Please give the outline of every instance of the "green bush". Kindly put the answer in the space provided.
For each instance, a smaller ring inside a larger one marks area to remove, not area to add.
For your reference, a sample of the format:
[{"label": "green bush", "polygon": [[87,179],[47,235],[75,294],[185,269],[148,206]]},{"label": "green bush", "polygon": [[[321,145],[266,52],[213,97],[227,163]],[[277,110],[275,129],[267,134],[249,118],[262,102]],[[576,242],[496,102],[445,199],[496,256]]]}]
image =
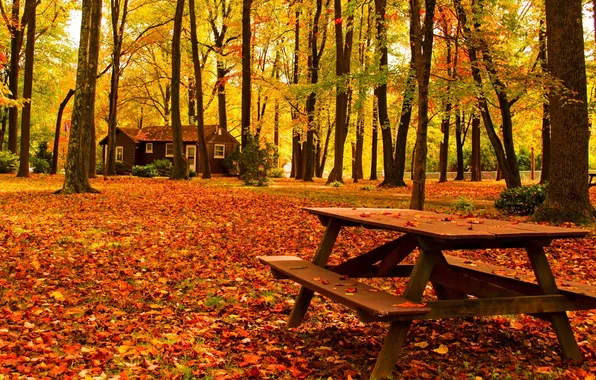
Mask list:
[{"label": "green bush", "polygon": [[152,164],[157,171],[159,176],[166,177],[170,177],[171,173],[171,164],[170,160],[166,159],[162,159],[160,160],[154,160]]},{"label": "green bush", "polygon": [[272,169],[277,161],[277,151],[276,146],[268,142],[263,146],[260,146],[258,142],[251,139],[240,155],[239,163],[243,173],[241,177],[245,185],[261,186],[265,186],[267,182],[267,172]]},{"label": "green bush", "polygon": [[133,166],[132,169],[132,174],[133,176],[149,178],[155,177],[159,174],[158,173],[156,169],[153,165],[148,165],[144,166]]},{"label": "green bush", "polygon": [[273,168],[267,172],[268,176],[272,178],[283,178],[284,176],[284,169],[282,168]]},{"label": "green bush", "polygon": [[132,166],[129,164],[122,162],[116,162],[115,165],[115,171],[117,175],[127,175],[131,174],[132,170]]},{"label": "green bush", "polygon": [[46,161],[49,165],[51,167],[52,162],[53,152],[48,150],[48,142],[46,141],[42,141],[38,143],[34,156],[35,158]]},{"label": "green bush", "polygon": [[223,164],[226,171],[226,174],[234,176],[238,174],[239,169],[238,166],[241,155],[240,148],[238,147],[234,152],[229,155],[223,160]]},{"label": "green bush", "polygon": [[33,173],[41,174],[48,173],[50,172],[51,166],[49,162],[42,158],[35,157],[31,157],[30,161],[30,165],[33,169]]},{"label": "green bush", "polygon": [[189,178],[193,178],[197,176],[197,172],[193,170],[189,170]]},{"label": "green bush", "polygon": [[506,189],[501,193],[499,198],[495,202],[495,207],[499,210],[507,214],[516,214],[523,215],[532,214],[539,205],[544,202],[546,197],[547,185],[536,184],[536,185],[517,187],[519,188]]},{"label": "green bush", "polygon": [[343,183],[339,181],[335,181],[331,183],[330,182],[329,186],[334,187],[339,187],[343,186]]},{"label": "green bush", "polygon": [[464,197],[458,197],[456,202],[452,203],[452,207],[455,211],[466,212],[470,212],[475,210],[475,204],[470,200]]},{"label": "green bush", "polygon": [[19,164],[19,157],[15,154],[13,154],[8,151],[0,151],[0,173],[11,173],[15,172],[18,168]]},{"label": "green bush", "polygon": [[366,191],[373,191],[377,189],[378,188],[374,185],[366,185],[361,187],[361,190]]}]

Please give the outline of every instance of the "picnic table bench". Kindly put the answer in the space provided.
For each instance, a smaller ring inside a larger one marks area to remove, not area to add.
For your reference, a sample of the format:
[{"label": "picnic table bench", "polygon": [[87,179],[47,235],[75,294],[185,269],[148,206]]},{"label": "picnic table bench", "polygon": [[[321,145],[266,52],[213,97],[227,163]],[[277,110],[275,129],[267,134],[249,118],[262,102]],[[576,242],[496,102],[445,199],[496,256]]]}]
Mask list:
[{"label": "picnic table bench", "polygon": [[[311,263],[295,256],[259,256],[261,263],[269,265],[275,279],[291,279],[302,286],[288,321],[288,327],[298,326],[303,320],[314,293],[318,293],[355,310],[363,322],[391,322],[371,377],[377,379],[389,376],[394,367],[412,321],[417,320],[516,314],[527,314],[549,321],[553,326],[564,356],[575,361],[581,361],[581,355],[565,311],[596,309],[596,287],[567,281],[556,283],[543,249],[555,238],[582,238],[589,233],[585,230],[491,220],[458,218],[451,215],[411,210],[385,209],[305,208],[307,212],[318,216],[326,231]],[[391,241],[334,266],[326,265],[341,228],[355,226],[396,231],[403,234]],[[523,248],[536,278],[530,278],[513,270],[445,254],[449,250],[472,250],[494,248]],[[401,295],[392,294],[359,282],[355,278],[389,278],[408,277],[406,289]],[[421,303],[423,292],[430,281],[438,300]],[[419,251],[415,264],[407,265],[402,263],[417,247]]]},{"label": "picnic table bench", "polygon": [[596,181],[593,180],[596,178],[596,173],[589,173],[589,187],[596,186]]}]

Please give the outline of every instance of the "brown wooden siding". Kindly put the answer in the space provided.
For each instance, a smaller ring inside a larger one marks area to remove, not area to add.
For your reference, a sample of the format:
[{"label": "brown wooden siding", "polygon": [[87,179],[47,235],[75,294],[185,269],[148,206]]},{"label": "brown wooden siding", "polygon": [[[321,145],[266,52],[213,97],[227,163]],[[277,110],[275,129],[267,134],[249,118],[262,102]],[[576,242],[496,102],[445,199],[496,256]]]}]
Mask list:
[{"label": "brown wooden siding", "polygon": [[[117,129],[116,140],[116,147],[121,146],[123,147],[123,162],[128,164],[131,166],[137,165],[137,151],[135,142],[131,139],[125,134],[118,130]],[[103,149],[102,159],[105,161],[107,147],[107,143]]]}]

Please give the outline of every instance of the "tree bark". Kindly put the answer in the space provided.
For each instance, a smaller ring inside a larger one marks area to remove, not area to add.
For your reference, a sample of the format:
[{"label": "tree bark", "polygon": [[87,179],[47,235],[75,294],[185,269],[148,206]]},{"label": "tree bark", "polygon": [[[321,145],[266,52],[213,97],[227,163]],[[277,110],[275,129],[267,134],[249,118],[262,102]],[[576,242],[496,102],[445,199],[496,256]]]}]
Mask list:
[{"label": "tree bark", "polygon": [[[20,12],[20,0],[13,0],[12,7],[12,19],[10,20],[13,25],[8,26],[8,30],[11,35],[11,55],[9,73],[9,88],[11,92],[10,99],[18,99],[19,77],[20,66],[19,61],[24,36],[23,29],[27,21],[25,13],[19,22]],[[14,154],[18,154],[18,107],[9,107],[8,136],[8,150]]]},{"label": "tree bark", "polygon": [[86,95],[87,99],[85,103],[89,104],[89,110],[85,112],[86,124],[90,126],[89,128],[84,130],[84,138],[89,147],[88,164],[88,174],[89,178],[96,178],[96,149],[97,145],[96,140],[95,117],[96,84],[98,76],[98,67],[101,37],[102,5],[102,0],[94,0],[94,7],[91,14],[91,28],[89,42],[89,57],[88,74],[89,90]]},{"label": "tree bark", "polygon": [[[463,151],[464,139],[463,135],[462,126],[462,119],[460,111],[458,106],[455,118],[455,130],[456,146],[457,168],[457,174],[455,178],[456,181],[464,180],[464,164]],[[465,123],[464,119],[463,123]]]},{"label": "tree bark", "polygon": [[247,146],[250,140],[251,133],[250,129],[251,123],[251,51],[250,47],[251,41],[251,12],[252,0],[243,0],[242,17],[242,107],[241,114],[242,130],[241,141],[243,150]]},{"label": "tree bark", "polygon": [[556,222],[569,221],[579,223],[593,222],[596,215],[589,198],[588,173],[589,120],[588,118],[586,72],[582,20],[582,2],[570,2],[562,0],[546,0],[546,30],[548,45],[547,55],[549,73],[559,85],[550,87],[549,95],[552,150],[558,154],[551,157],[550,180],[546,200],[538,209],[534,215],[535,219]]},{"label": "tree bark", "polygon": [[378,180],[377,171],[377,163],[378,157],[377,159],[378,143],[378,115],[377,102],[376,97],[373,97],[373,110],[372,127],[371,150],[371,169],[370,180]]},{"label": "tree bark", "polygon": [[89,184],[89,169],[91,138],[93,127],[88,115],[93,115],[94,101],[93,97],[95,84],[97,65],[98,55],[92,51],[94,45],[99,43],[92,40],[98,38],[101,21],[101,14],[102,0],[83,0],[82,8],[80,41],[78,57],[76,85],[70,135],[65,170],[65,179],[61,193],[67,194],[76,193],[97,192]]},{"label": "tree bark", "polygon": [[70,100],[75,93],[75,91],[70,88],[64,100],[60,104],[57,116],[56,126],[55,133],[53,150],[52,163],[52,167],[50,173],[52,175],[57,173],[58,165],[59,148],[59,144],[61,129],[62,118],[64,110]]},{"label": "tree bark", "polygon": [[[542,134],[542,159],[540,183],[544,184],[549,182],[550,176],[551,146],[550,115],[550,108],[548,100],[548,89],[546,85],[544,85],[543,105],[542,128],[541,130]],[[545,25],[542,19],[540,23],[539,40],[539,56],[538,58],[543,75],[547,74],[547,57],[546,34]]]},{"label": "tree bark", "polygon": [[[113,49],[112,50],[112,68],[110,85],[108,123],[108,130],[107,159],[104,168],[104,175],[112,176],[116,174],[115,163],[116,133],[117,121],[118,101],[119,81],[121,74],[121,63],[122,47],[124,35],[124,30],[128,13],[128,0],[123,0],[121,9],[121,0],[110,0],[111,10],[111,22]],[[122,9],[122,17],[120,20],[120,13]]]},{"label": "tree bark", "polygon": [[471,169],[471,182],[478,182],[482,180],[481,163],[481,157],[480,134],[480,120],[476,115],[472,115],[472,146]]},{"label": "tree bark", "polygon": [[350,69],[350,61],[352,48],[353,30],[353,14],[350,14],[347,19],[345,40],[344,38],[341,0],[334,0],[335,33],[336,43],[336,75],[338,82],[336,89],[336,103],[335,138],[334,167],[329,176],[327,183],[338,182],[343,182],[344,145],[346,140],[347,130],[348,105],[349,97],[348,84]]},{"label": "tree bark", "polygon": [[418,120],[416,146],[413,174],[413,185],[410,208],[420,210],[424,209],[427,153],[428,107],[428,90],[432,59],[433,31],[434,17],[436,0],[425,0],[425,12],[423,30],[420,29],[420,24],[418,18],[420,14],[420,7],[419,0],[410,0],[412,16],[413,21],[416,26],[416,73],[418,85]]},{"label": "tree bark", "polygon": [[6,132],[8,120],[8,110],[4,110],[2,113],[1,123],[0,134],[0,151],[2,151],[3,150]]},{"label": "tree bark", "polygon": [[180,75],[181,59],[180,42],[182,26],[184,7],[185,0],[177,0],[172,41],[172,64],[171,87],[171,93],[172,97],[171,104],[171,113],[174,151],[174,164],[171,174],[171,178],[175,180],[180,180],[189,179],[187,167],[187,161],[184,156],[183,150],[184,146],[183,142],[181,116],[180,111]]},{"label": "tree bark", "polygon": [[197,130],[199,142],[199,157],[202,167],[202,179],[211,179],[211,174],[210,165],[208,157],[204,128],[204,104],[202,84],[202,72],[200,64],[198,45],[197,28],[195,6],[195,0],[189,0],[190,26],[193,64],[195,79],[196,113]]},{"label": "tree bark", "polygon": [[27,39],[25,53],[25,70],[24,75],[23,98],[28,100],[24,105],[22,113],[21,128],[20,153],[20,162],[17,177],[29,177],[30,133],[31,121],[32,91],[33,77],[34,55],[35,44],[36,22],[36,0],[26,0],[25,6],[29,15],[27,26]]}]

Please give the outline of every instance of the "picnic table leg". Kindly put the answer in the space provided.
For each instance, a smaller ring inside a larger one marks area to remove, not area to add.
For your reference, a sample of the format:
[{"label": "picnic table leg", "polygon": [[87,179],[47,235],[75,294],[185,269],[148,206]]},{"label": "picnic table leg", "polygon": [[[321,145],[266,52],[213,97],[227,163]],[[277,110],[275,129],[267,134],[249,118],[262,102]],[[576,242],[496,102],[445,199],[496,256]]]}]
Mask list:
[{"label": "picnic table leg", "polygon": [[[330,219],[324,236],[313,259],[312,263],[323,268],[326,265],[333,248],[335,242],[342,226],[340,221],[336,219]],[[287,325],[289,327],[297,327],[303,320],[314,293],[313,291],[305,287],[301,287],[300,291],[291,314],[290,314]]]},{"label": "picnic table leg", "polygon": [[[573,332],[566,312],[544,313],[544,315],[548,317],[554,329],[564,356],[569,359],[578,362],[583,359]],[[547,295],[560,293],[559,291],[543,248],[541,247],[528,247],[526,249],[540,288],[543,294]]]},{"label": "picnic table leg", "polygon": [[[382,348],[374,368],[371,374],[371,379],[380,379],[387,378],[391,373],[396,364],[397,358],[405,341],[408,332],[413,321],[397,321],[391,323],[388,334],[385,338]],[[442,257],[441,251],[427,251],[421,250],[415,265],[403,296],[407,300],[415,302],[419,302],[428,283],[435,263]]]}]

